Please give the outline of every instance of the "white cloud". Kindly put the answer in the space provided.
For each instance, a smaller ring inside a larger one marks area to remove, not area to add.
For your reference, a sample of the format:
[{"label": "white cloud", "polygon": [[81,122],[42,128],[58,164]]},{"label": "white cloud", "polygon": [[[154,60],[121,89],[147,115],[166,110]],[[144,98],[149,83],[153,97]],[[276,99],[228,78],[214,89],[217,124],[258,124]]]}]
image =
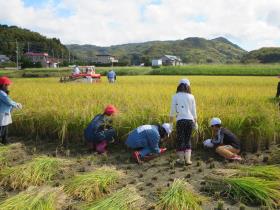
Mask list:
[{"label": "white cloud", "polygon": [[265,46],[279,46],[280,42],[280,0],[205,0],[163,0],[159,1],[149,0],[81,0],[77,1],[73,0],[51,0],[40,7],[25,6],[22,0],[0,0],[0,22],[6,22],[40,32],[41,33],[50,37],[57,37],[61,39],[63,43],[93,44],[104,46],[134,42],[141,42],[151,40],[171,40],[197,36],[208,38],[213,38],[217,36],[224,36],[238,43],[244,48],[248,50],[254,49]]}]

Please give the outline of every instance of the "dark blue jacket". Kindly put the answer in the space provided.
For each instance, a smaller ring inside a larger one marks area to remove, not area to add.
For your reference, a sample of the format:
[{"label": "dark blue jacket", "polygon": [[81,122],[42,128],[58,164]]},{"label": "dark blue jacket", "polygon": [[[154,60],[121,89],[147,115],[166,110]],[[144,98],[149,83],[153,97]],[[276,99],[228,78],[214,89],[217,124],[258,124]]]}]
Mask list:
[{"label": "dark blue jacket", "polygon": [[158,129],[158,127],[154,125],[143,125],[133,130],[129,135],[125,143],[126,143],[127,146],[133,149],[143,148],[147,148],[150,149],[152,153],[160,153],[159,142],[160,144],[160,135]]},{"label": "dark blue jacket", "polygon": [[103,114],[97,114],[93,119],[84,131],[84,136],[87,141],[92,141],[90,142],[98,143],[102,141],[102,140],[106,140],[109,142],[113,141],[116,137],[116,131],[112,128],[110,119],[105,115]]}]

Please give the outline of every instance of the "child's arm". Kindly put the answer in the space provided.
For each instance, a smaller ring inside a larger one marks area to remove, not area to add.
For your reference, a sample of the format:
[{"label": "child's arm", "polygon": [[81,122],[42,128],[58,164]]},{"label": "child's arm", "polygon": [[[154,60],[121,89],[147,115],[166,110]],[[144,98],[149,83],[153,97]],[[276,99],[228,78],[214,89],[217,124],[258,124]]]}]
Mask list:
[{"label": "child's arm", "polygon": [[6,95],[6,96],[2,94],[0,94],[0,99],[1,101],[9,106],[11,106],[15,108],[17,107],[17,103],[15,101],[11,100],[9,96]]}]

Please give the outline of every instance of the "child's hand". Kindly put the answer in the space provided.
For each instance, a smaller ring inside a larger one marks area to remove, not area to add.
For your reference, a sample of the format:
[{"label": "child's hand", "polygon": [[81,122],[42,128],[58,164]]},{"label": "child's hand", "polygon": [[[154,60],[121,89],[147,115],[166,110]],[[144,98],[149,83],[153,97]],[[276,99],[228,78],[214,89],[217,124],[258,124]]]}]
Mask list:
[{"label": "child's hand", "polygon": [[23,104],[17,103],[16,106],[17,109],[22,109],[23,108],[22,105]]}]

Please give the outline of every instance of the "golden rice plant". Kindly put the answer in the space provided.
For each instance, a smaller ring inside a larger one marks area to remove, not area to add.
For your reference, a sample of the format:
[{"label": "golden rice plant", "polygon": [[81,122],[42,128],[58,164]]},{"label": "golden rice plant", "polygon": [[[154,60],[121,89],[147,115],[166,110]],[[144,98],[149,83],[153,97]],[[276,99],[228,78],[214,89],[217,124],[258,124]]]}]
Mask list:
[{"label": "golden rice plant", "polygon": [[75,198],[78,198],[87,201],[91,201],[101,197],[110,191],[110,186],[111,186],[117,182],[122,175],[122,173],[113,168],[105,167],[98,169],[93,172],[77,175],[73,177],[67,182],[66,183],[64,187],[64,191]]},{"label": "golden rice plant", "polygon": [[58,188],[44,187],[39,188],[37,187],[31,187],[27,189],[27,190],[20,193],[5,200],[0,203],[0,209],[3,210],[58,210],[63,209],[67,206],[67,202],[66,200],[67,198],[63,193],[62,189]]},{"label": "golden rice plant", "polygon": [[12,164],[18,161],[22,161],[25,160],[26,156],[26,154],[24,146],[20,143],[15,143],[13,144],[0,146],[0,171],[3,167],[14,165]]},{"label": "golden rice plant", "polygon": [[[11,97],[15,100],[20,102],[25,106],[22,111],[13,113],[14,121],[10,130],[13,134],[25,136],[30,135],[55,139],[63,141],[67,139],[77,141],[82,139],[83,130],[95,114],[102,113],[106,104],[113,104],[117,106],[121,114],[113,120],[121,141],[125,139],[128,132],[141,124],[160,123],[167,120],[170,110],[171,96],[175,93],[178,81],[185,76],[133,76],[120,77],[115,85],[109,85],[105,80],[97,84],[80,84],[74,83],[60,84],[57,78],[37,79],[14,79],[14,85],[11,91]],[[264,145],[268,146],[273,139],[274,133],[280,133],[279,124],[279,109],[270,99],[275,93],[277,84],[274,77],[232,77],[190,76],[192,91],[196,99],[198,113],[199,135],[205,137],[209,137],[209,119],[216,116],[221,118],[224,125],[234,132],[242,141],[244,150],[255,150]]]},{"label": "golden rice plant", "polygon": [[136,191],[136,189],[132,187],[125,187],[111,194],[107,197],[97,201],[96,202],[85,207],[85,210],[99,210],[103,209],[110,210],[132,210],[141,209],[136,206],[141,202],[142,198]]},{"label": "golden rice plant", "polygon": [[6,168],[0,172],[0,185],[4,186],[8,186],[14,189],[24,189],[32,185],[38,186],[52,181],[59,175],[64,172],[70,171],[70,165],[73,163],[68,160],[53,157],[41,156],[42,157],[37,157],[30,161],[24,164],[15,166],[8,168]]},{"label": "golden rice plant", "polygon": [[176,179],[166,192],[163,193],[157,205],[157,209],[162,210],[202,210],[201,206],[202,202],[204,199],[203,197],[195,193],[191,190],[189,189],[191,188],[189,184],[187,184],[184,180],[180,179]]}]

